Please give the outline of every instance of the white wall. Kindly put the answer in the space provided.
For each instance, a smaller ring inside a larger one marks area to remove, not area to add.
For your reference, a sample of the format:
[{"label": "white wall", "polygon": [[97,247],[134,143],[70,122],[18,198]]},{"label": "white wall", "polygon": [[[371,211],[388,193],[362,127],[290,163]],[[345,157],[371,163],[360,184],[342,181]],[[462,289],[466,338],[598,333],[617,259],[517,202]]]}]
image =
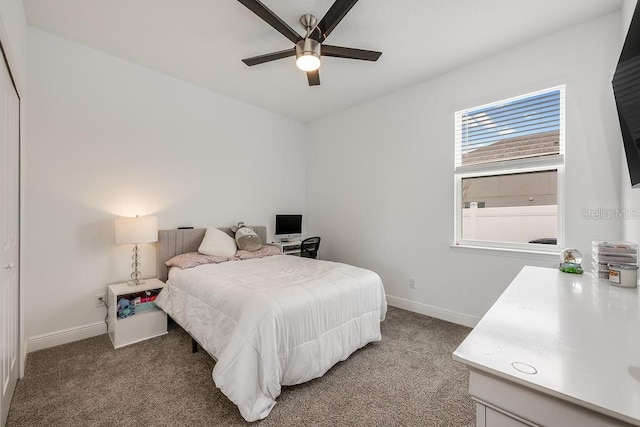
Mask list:
[{"label": "white wall", "polygon": [[[628,212],[633,212],[630,210],[640,208],[640,189],[631,189],[629,174],[627,167],[626,160],[623,150],[622,155],[621,177],[622,199],[622,207],[629,210]],[[630,215],[622,219],[623,239],[629,241],[636,243],[640,243],[640,218],[636,215]],[[625,0],[622,7],[621,26],[621,31],[622,43],[625,38],[636,6],[637,0]],[[622,136],[618,131],[618,143],[622,146]]]},{"label": "white wall", "polygon": [[[372,269],[381,275],[391,303],[461,323],[471,324],[486,311],[525,264],[551,266],[557,261],[459,252],[450,249],[454,232],[454,114],[456,110],[502,99],[566,82],[566,244],[588,254],[592,239],[619,239],[621,234],[619,221],[585,219],[579,214],[582,208],[616,208],[620,206],[620,152],[617,118],[610,84],[620,48],[620,13],[615,13],[428,80],[421,84],[313,122],[309,125],[307,210],[310,229],[322,236],[322,258],[343,261]],[[417,290],[408,289],[409,276],[417,278]]]},{"label": "white wall", "polygon": [[[106,310],[94,307],[94,296],[105,291],[106,285],[126,280],[130,272],[131,246],[117,247],[114,243],[114,216],[158,215],[160,229],[181,226],[229,226],[241,220],[249,224],[266,224],[271,234],[275,212],[305,212],[305,181],[297,178],[305,174],[305,126],[299,123],[54,36],[29,27],[28,36],[29,143],[26,158],[26,232],[23,239],[27,262],[23,279],[26,301],[26,332],[30,350],[105,332],[103,321]],[[154,245],[143,245],[143,276],[153,276],[155,267]]]}]

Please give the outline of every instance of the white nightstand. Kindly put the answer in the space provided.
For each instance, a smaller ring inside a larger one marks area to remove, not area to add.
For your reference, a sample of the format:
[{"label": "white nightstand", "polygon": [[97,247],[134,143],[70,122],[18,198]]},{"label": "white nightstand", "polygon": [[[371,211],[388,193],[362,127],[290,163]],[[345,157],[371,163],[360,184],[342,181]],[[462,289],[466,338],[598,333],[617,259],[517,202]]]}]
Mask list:
[{"label": "white nightstand", "polygon": [[[153,304],[144,303],[145,291],[159,291],[165,286],[164,282],[155,278],[146,280],[144,284],[137,286],[131,286],[126,283],[121,283],[108,286],[108,302],[109,306],[108,319],[108,333],[115,348],[119,348],[131,344],[162,335],[167,334],[167,318],[166,313]],[[125,298],[132,302],[138,297],[142,297],[142,304],[135,306],[133,310],[134,314],[124,318],[118,318],[118,303],[121,299]]]}]

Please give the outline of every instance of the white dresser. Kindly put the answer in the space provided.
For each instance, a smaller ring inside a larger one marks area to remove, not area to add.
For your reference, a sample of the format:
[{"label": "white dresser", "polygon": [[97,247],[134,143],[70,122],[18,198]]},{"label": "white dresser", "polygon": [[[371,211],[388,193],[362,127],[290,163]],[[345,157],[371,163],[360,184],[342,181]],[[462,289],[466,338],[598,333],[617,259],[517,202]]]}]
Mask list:
[{"label": "white dresser", "polygon": [[637,288],[618,288],[593,278],[591,274],[577,275],[563,273],[555,269],[525,267],[454,353],[454,359],[466,364],[470,370],[469,392],[477,404],[477,426],[575,426],[588,427],[640,425],[640,294]]}]

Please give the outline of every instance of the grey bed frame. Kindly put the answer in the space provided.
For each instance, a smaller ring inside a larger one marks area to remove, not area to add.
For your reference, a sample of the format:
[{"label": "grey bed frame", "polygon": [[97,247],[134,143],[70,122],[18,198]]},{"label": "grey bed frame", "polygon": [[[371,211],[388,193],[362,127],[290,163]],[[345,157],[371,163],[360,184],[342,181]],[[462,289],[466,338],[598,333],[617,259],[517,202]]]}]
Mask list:
[{"label": "grey bed frame", "polygon": [[[166,282],[168,277],[168,268],[165,264],[166,261],[177,255],[190,252],[197,252],[206,232],[206,228],[198,228],[194,229],[184,229],[162,230],[158,231],[158,242],[156,246],[156,275],[159,280]],[[258,235],[263,243],[266,243],[266,226],[250,226]],[[233,238],[234,234],[230,228],[218,228],[225,232]]]}]

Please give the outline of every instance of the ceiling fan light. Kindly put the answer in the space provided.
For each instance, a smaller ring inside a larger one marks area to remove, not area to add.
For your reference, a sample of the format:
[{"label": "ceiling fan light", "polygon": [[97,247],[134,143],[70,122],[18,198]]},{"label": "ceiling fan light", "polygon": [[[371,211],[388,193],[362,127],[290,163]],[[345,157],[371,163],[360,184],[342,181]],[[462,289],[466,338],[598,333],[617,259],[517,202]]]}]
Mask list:
[{"label": "ceiling fan light", "polygon": [[305,71],[315,71],[320,67],[321,63],[319,58],[312,53],[305,53],[298,56],[296,60],[296,65],[300,70]]},{"label": "ceiling fan light", "polygon": [[315,71],[321,66],[320,55],[320,44],[315,39],[308,38],[299,41],[296,45],[296,66],[303,71]]}]

